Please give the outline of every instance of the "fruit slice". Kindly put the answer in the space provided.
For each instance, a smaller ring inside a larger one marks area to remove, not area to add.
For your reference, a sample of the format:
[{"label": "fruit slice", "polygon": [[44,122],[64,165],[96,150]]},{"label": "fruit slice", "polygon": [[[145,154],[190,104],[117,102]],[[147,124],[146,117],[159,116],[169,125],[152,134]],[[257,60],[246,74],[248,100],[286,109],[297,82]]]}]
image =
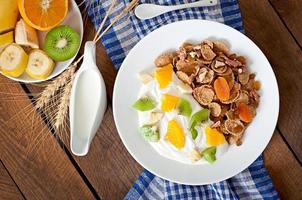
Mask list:
[{"label": "fruit slice", "polygon": [[53,60],[58,61],[64,61],[69,59],[76,55],[80,45],[80,35],[69,26],[65,25],[63,25],[55,28],[48,32],[45,39],[44,45],[44,49],[45,51]]},{"label": "fruit slice", "polygon": [[3,74],[8,76],[15,77],[19,77],[24,71],[26,67],[28,60],[28,56],[24,50],[18,45],[13,43],[6,47],[0,56],[0,66]]},{"label": "fruit slice", "polygon": [[138,77],[140,81],[144,84],[146,84],[153,80],[153,77],[148,73],[147,73],[142,72],[138,74]]},{"label": "fruit slice", "polygon": [[146,111],[154,109],[156,107],[156,103],[151,97],[147,96],[144,96],[140,98],[131,106],[135,109],[141,111]]},{"label": "fruit slice", "polygon": [[212,164],[213,163],[216,161],[216,147],[214,146],[212,147],[207,148],[203,151],[202,151],[201,155],[202,153],[202,155],[205,159],[206,160],[210,163]]},{"label": "fruit slice", "polygon": [[164,113],[160,112],[151,112],[150,117],[147,123],[144,124],[147,125],[153,125],[160,121],[163,117],[164,115]]},{"label": "fruit slice", "polygon": [[175,109],[179,101],[179,97],[167,94],[163,94],[162,97],[162,102],[161,109],[166,112],[170,112],[174,109]]},{"label": "fruit slice", "polygon": [[203,121],[207,120],[209,117],[209,113],[210,113],[208,109],[203,109],[193,114],[193,116],[191,118],[189,125],[189,129],[195,128],[195,127],[197,124],[202,122]]},{"label": "fruit slice", "polygon": [[165,138],[168,141],[174,146],[178,149],[180,149],[184,147],[185,143],[185,137],[183,129],[181,127],[176,120],[172,120],[168,122],[168,126],[167,131]]},{"label": "fruit slice", "polygon": [[224,144],[226,141],[224,135],[216,129],[213,129],[209,127],[206,127],[205,130],[206,139],[206,143],[210,146],[216,146],[222,144]]},{"label": "fruit slice", "polygon": [[15,42],[20,45],[27,46],[32,47],[30,48],[38,49],[39,47],[38,37],[37,34],[36,30],[25,23],[23,19],[21,19],[17,22],[15,30]]},{"label": "fruit slice", "polygon": [[190,102],[185,99],[181,98],[179,102],[177,107],[179,112],[179,115],[184,115],[182,116],[190,117],[192,112],[192,108]]},{"label": "fruit slice", "polygon": [[0,33],[6,32],[14,29],[16,24],[17,18],[19,14],[18,5],[18,0],[0,0]]},{"label": "fruit slice", "polygon": [[164,89],[165,88],[169,85],[172,80],[173,71],[173,67],[172,64],[169,64],[162,67],[157,68],[154,75],[156,80],[159,85],[160,89]]},{"label": "fruit slice", "polygon": [[26,73],[31,77],[35,79],[46,79],[52,72],[54,68],[55,63],[45,54],[45,52],[35,49],[37,50],[32,50],[29,55],[28,64],[27,63]]},{"label": "fruit slice", "polygon": [[1,53],[5,48],[6,47],[10,44],[13,43],[14,38],[13,35],[13,31],[10,31],[10,32],[0,35],[0,55]]},{"label": "fruit slice", "polygon": [[142,136],[144,139],[145,140],[149,142],[157,142],[159,139],[159,134],[157,126],[144,126],[140,128],[139,127],[139,131]]},{"label": "fruit slice", "polygon": [[225,101],[229,100],[230,96],[230,89],[228,84],[225,78],[221,77],[218,77],[214,82],[214,89],[217,96],[219,100],[224,101]]},{"label": "fruit slice", "polygon": [[25,21],[27,24],[36,29],[43,31],[49,30],[54,27],[60,24],[65,18],[67,14],[68,10],[68,0],[19,0],[18,5],[20,13],[22,17]]}]

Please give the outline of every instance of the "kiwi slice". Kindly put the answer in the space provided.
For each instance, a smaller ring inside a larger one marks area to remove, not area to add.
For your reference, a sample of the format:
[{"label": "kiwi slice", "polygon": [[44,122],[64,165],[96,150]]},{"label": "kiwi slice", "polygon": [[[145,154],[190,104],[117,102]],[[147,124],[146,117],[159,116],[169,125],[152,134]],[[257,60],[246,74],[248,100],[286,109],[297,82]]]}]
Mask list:
[{"label": "kiwi slice", "polygon": [[184,115],[182,116],[190,117],[192,112],[192,108],[190,102],[185,99],[182,98],[179,102],[177,107],[178,109],[179,115]]},{"label": "kiwi slice", "polygon": [[216,161],[216,147],[214,146],[207,148],[201,153],[205,160],[206,160],[210,163],[212,164],[213,163]]},{"label": "kiwi slice", "polygon": [[139,128],[139,131],[142,136],[143,137],[145,141],[151,142],[155,142],[159,141],[159,133],[156,126],[149,126],[145,125],[145,126]]},{"label": "kiwi slice", "polygon": [[151,97],[147,96],[144,96],[142,97],[135,102],[132,106],[134,109],[141,111],[146,111],[154,109],[156,107],[156,103]]},{"label": "kiwi slice", "polygon": [[79,48],[80,44],[80,35],[73,29],[69,26],[67,25],[63,25],[54,28],[50,31],[47,33],[44,43],[44,49],[48,56],[54,60],[57,61],[65,61],[75,56]]}]

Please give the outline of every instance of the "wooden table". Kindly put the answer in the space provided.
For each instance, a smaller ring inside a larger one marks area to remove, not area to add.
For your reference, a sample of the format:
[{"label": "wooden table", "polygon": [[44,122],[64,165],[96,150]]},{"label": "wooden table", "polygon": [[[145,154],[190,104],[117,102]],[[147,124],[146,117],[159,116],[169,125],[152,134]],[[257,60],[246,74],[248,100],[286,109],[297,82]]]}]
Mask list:
[{"label": "wooden table", "polygon": [[[89,154],[84,157],[77,157],[71,154],[69,146],[69,141],[62,136],[57,136],[35,112],[31,113],[37,121],[41,121],[40,125],[32,130],[31,120],[27,120],[27,114],[17,112],[27,106],[32,107],[31,99],[25,93],[42,90],[38,87],[21,85],[1,76],[0,81],[0,170],[0,199],[121,199],[128,191],[143,169],[130,155],[126,150],[119,137],[114,124],[110,102],[116,72],[110,60],[100,43],[97,49],[97,60],[106,82],[109,102],[108,108],[101,126],[92,144]],[[302,123],[302,111],[301,107],[302,101],[302,0],[269,0],[253,1],[239,0],[243,18],[246,35],[252,39],[262,50],[268,58],[278,79],[281,101],[281,106],[278,124],[272,139],[264,153],[265,164],[281,197],[285,199],[302,199]],[[91,39],[95,33],[93,27],[88,19],[85,29],[85,40]],[[6,92],[15,92],[21,95],[14,100],[7,99]],[[37,140],[41,141],[38,146],[34,146]],[[44,134],[36,134],[41,130]],[[7,121],[14,116],[13,120]]]}]

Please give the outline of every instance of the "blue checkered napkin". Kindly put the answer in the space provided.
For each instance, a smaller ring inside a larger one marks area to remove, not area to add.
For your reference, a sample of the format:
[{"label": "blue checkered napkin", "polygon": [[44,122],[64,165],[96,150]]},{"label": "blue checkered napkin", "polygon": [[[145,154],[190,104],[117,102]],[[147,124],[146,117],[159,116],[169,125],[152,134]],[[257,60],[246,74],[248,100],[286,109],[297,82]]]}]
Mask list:
[{"label": "blue checkered napkin", "polygon": [[[279,199],[278,195],[273,186],[272,182],[265,169],[262,156],[260,156],[255,162],[244,171],[229,179],[221,182],[202,186],[191,186],[178,184],[167,181],[155,176],[146,170],[141,174],[125,198],[126,199]],[[133,13],[128,14],[112,27],[102,39],[102,42],[106,49],[116,68],[119,68],[125,57],[132,48],[139,40],[152,31],[164,25],[172,22],[190,19],[204,19],[216,21],[226,24],[243,32],[242,21],[239,8],[236,0],[218,0],[219,4],[215,6],[209,7],[186,9],[167,13],[149,20],[138,20]],[[92,21],[97,29],[110,5],[112,0],[88,0],[91,4],[88,8],[88,13]],[[190,0],[142,0],[141,3],[153,3],[165,5],[173,5],[192,1]],[[108,25],[113,18],[121,12],[129,0],[118,0],[117,6],[109,17]]]}]

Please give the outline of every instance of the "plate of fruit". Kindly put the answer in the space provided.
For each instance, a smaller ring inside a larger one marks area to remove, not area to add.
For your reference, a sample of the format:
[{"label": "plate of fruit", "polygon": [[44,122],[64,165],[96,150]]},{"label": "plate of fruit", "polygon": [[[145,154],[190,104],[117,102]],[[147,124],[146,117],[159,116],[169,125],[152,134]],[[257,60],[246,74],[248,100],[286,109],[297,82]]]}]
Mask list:
[{"label": "plate of fruit", "polygon": [[246,36],[234,29],[220,23],[203,20],[189,20],[170,24],[155,30],[142,39],[127,55],[117,75],[113,95],[113,113],[118,132],[125,146],[132,156],[145,168],[156,175],[165,179],[182,184],[195,185],[209,184],[221,181],[233,176],[247,168],[263,151],[272,137],[277,121],[279,109],[279,95],[277,82],[273,71],[266,57],[256,45]]},{"label": "plate of fruit", "polygon": [[83,23],[81,13],[75,1],[73,0],[39,0],[35,1],[27,0],[0,0],[1,7],[0,8],[0,73],[13,80],[26,83],[35,83],[45,81],[53,78],[61,73],[72,63],[80,48],[83,36]]}]

